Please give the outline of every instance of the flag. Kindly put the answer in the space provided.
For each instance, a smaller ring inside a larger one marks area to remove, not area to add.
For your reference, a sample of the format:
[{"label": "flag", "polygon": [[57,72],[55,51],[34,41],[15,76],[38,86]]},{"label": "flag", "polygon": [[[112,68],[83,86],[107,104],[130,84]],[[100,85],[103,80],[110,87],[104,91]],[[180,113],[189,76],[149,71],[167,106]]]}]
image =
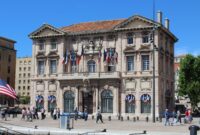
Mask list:
[{"label": "flag", "polygon": [[0,79],[0,94],[3,94],[13,98],[16,99],[17,97],[15,90],[8,84],[3,80]]},{"label": "flag", "polygon": [[98,62],[100,62],[102,54],[101,55],[101,50],[99,50],[98,58]]},{"label": "flag", "polygon": [[65,60],[65,64],[69,63],[68,62],[68,50],[66,48]]},{"label": "flag", "polygon": [[114,56],[115,62],[118,63],[118,54],[115,50]]},{"label": "flag", "polygon": [[129,102],[130,104],[133,100],[134,102],[134,95],[130,94],[128,95],[127,95],[125,100]]},{"label": "flag", "polygon": [[81,56],[85,55],[84,54],[84,49],[82,44]]},{"label": "flag", "polygon": [[104,60],[102,61],[106,61],[106,59],[107,53],[105,48],[104,51]]}]

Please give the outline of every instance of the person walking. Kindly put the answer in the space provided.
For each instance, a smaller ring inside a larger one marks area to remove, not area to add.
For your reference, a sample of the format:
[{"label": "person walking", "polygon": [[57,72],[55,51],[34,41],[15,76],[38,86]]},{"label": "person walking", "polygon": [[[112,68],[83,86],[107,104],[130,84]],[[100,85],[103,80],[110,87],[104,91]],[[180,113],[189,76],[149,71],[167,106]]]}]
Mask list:
[{"label": "person walking", "polygon": [[170,118],[169,115],[168,109],[166,109],[164,114],[165,116],[165,127],[167,124],[170,125],[169,118]]},{"label": "person walking", "polygon": [[97,111],[96,122],[97,124],[100,119],[101,123],[103,123],[103,121],[101,111],[99,107],[98,107]]},{"label": "person walking", "polygon": [[75,115],[75,120],[79,119],[78,118],[78,108],[76,107],[74,111]]},{"label": "person walking", "polygon": [[54,108],[53,115],[53,119],[56,120],[57,118],[57,110],[58,109]]},{"label": "person walking", "polygon": [[181,114],[179,110],[177,112],[177,122],[180,122],[181,124]]},{"label": "person walking", "polygon": [[43,108],[41,108],[41,120],[45,119],[45,109]]},{"label": "person walking", "polygon": [[57,117],[59,120],[60,116],[60,108],[57,108]]},{"label": "person walking", "polygon": [[88,115],[87,106],[84,110],[84,120],[87,121],[88,117]]}]

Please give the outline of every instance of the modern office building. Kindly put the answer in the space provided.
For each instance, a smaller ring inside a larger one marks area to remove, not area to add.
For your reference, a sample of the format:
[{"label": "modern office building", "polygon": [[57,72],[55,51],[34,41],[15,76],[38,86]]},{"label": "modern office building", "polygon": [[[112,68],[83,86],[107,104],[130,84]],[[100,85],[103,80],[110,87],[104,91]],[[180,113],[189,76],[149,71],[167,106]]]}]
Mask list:
[{"label": "modern office building", "polygon": [[158,11],[156,21],[137,15],[124,19],[81,23],[59,28],[57,28],[48,24],[44,24],[29,35],[33,42],[32,49],[33,53],[32,62],[33,64],[31,82],[31,104],[39,108],[43,107],[47,110],[56,107],[60,108],[62,112],[72,112],[76,106],[80,112],[86,110],[90,114],[95,115],[98,107],[100,107],[103,116],[111,116],[115,118],[120,115],[125,116],[138,116],[142,117],[151,116],[153,111],[152,105],[153,93],[153,34],[154,32],[155,54],[155,111],[156,117],[167,108],[172,109],[174,106],[174,45],[177,39],[169,29],[169,20],[166,18],[164,26],[162,23],[162,13]]},{"label": "modern office building", "polygon": [[[15,74],[16,56],[16,51],[14,47],[14,43],[15,45],[16,41],[3,37],[0,37],[0,79],[1,79],[8,83],[11,87],[15,88]],[[11,98],[7,96],[0,94],[0,104],[2,105],[6,104],[7,105],[12,105],[14,104],[14,100]]]},{"label": "modern office building", "polygon": [[30,84],[31,70],[32,64],[31,62],[32,58],[30,57],[24,57],[22,58],[17,58],[16,63],[16,72],[15,85],[15,89],[18,95],[23,96],[30,96],[30,90],[31,84],[30,86],[31,82]]}]

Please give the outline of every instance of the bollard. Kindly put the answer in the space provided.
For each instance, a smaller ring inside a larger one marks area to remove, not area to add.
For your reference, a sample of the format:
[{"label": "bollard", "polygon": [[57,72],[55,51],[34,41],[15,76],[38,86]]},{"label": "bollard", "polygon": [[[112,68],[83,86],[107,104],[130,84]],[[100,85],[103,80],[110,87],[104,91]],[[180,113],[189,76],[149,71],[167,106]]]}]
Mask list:
[{"label": "bollard", "polygon": [[159,121],[159,119],[160,118],[156,117],[156,121]]},{"label": "bollard", "polygon": [[162,122],[162,117],[159,117],[159,121]]},{"label": "bollard", "polygon": [[137,115],[137,119],[139,122],[139,117]]},{"label": "bollard", "polygon": [[146,122],[150,121],[149,120],[148,115],[146,118]]},{"label": "bollard", "polygon": [[123,116],[121,116],[120,120],[123,121]]},{"label": "bollard", "polygon": [[127,120],[129,120],[129,116],[127,116]]},{"label": "bollard", "polygon": [[92,115],[92,121],[94,119],[94,115]]},{"label": "bollard", "polygon": [[108,121],[111,121],[111,116],[108,116]]},{"label": "bollard", "polygon": [[134,116],[133,119],[134,123],[136,120],[136,118]]},{"label": "bollard", "polygon": [[143,134],[146,134],[146,130],[145,131],[144,129]]},{"label": "bollard", "polygon": [[200,128],[200,127],[196,126],[197,125],[192,125],[189,127],[190,133],[190,135],[197,135],[197,132]]},{"label": "bollard", "polygon": [[118,116],[118,120],[120,120],[120,116]]}]

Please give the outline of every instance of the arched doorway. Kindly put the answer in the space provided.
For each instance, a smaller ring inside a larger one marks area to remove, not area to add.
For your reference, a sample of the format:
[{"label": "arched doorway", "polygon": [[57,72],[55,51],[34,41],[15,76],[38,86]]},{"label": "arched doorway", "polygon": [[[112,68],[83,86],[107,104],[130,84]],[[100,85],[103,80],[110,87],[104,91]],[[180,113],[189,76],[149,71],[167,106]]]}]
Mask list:
[{"label": "arched doorway", "polygon": [[83,97],[82,100],[83,98],[82,103],[83,101],[83,107],[82,105],[83,110],[81,111],[84,111],[86,109],[88,113],[88,114],[92,114],[93,112],[93,92],[92,91],[86,92],[83,91],[82,93]]},{"label": "arched doorway", "polygon": [[41,108],[44,108],[44,97],[41,95],[37,95],[35,101],[36,99],[36,107],[40,112]]},{"label": "arched doorway", "polygon": [[141,113],[151,113],[151,96],[147,94],[143,94],[141,97]]},{"label": "arched doorway", "polygon": [[113,95],[111,90],[104,90],[101,94],[101,109],[102,113],[113,113]]},{"label": "arched doorway", "polygon": [[75,97],[74,92],[70,91],[66,91],[64,94],[64,112],[68,112],[69,113],[74,112],[74,103]]},{"label": "arched doorway", "polygon": [[49,112],[55,109],[57,104],[56,103],[56,97],[54,95],[50,95],[49,97],[48,95],[48,112]]},{"label": "arched doorway", "polygon": [[125,107],[126,113],[135,113],[135,96],[131,94],[127,94],[129,95],[126,95],[126,100],[125,98],[126,102],[125,101],[126,104],[126,109]]}]

